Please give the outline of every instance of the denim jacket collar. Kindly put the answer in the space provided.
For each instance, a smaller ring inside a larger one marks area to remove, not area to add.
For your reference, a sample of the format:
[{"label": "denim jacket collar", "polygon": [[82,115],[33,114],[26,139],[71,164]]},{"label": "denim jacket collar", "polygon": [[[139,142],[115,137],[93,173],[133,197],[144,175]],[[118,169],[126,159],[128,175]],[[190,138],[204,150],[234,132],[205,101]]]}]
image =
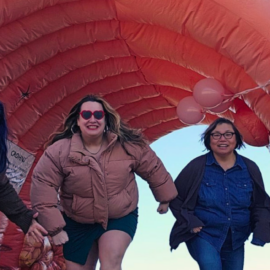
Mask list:
[{"label": "denim jacket collar", "polygon": [[[209,151],[207,154],[206,165],[211,166],[209,165],[216,164],[218,166],[220,166],[216,160],[214,156],[212,151]],[[235,166],[239,166],[242,170],[245,166],[245,164],[241,157],[237,152],[238,151],[234,151],[234,152],[236,156],[236,161],[234,165]]]}]

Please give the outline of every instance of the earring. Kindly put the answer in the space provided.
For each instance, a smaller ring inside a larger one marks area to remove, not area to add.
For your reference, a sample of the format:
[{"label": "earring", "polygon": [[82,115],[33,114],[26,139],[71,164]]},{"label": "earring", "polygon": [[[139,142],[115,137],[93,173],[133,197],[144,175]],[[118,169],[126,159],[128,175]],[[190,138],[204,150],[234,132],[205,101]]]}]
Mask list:
[{"label": "earring", "polygon": [[75,133],[73,129],[75,126],[75,125],[74,123],[71,127],[71,131],[74,136]]}]

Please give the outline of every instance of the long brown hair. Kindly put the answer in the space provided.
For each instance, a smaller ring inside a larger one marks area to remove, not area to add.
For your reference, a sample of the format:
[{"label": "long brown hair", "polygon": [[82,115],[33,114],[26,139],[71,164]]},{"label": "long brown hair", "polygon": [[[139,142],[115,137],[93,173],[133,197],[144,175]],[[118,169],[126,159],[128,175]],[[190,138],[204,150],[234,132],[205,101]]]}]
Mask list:
[{"label": "long brown hair", "polygon": [[88,95],[82,99],[76,104],[74,105],[64,123],[63,130],[52,135],[50,140],[47,145],[50,145],[57,141],[61,139],[67,138],[71,138],[74,133],[81,131],[77,123],[81,109],[82,104],[89,101],[93,102],[97,102],[101,104],[105,113],[105,119],[106,123],[105,132],[110,131],[118,135],[118,139],[123,146],[125,142],[135,143],[142,146],[146,145],[146,141],[142,134],[140,130],[131,128],[125,123],[121,120],[120,116],[114,108],[106,101],[102,98],[98,96],[92,95]]}]

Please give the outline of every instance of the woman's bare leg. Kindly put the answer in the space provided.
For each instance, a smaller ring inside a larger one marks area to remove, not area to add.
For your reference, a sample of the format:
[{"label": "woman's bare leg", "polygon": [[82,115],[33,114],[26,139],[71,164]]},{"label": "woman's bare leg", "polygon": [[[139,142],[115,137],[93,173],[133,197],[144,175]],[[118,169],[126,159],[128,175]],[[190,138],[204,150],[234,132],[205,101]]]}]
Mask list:
[{"label": "woman's bare leg", "polygon": [[98,250],[100,263],[101,267],[100,270],[121,270],[121,266],[124,255],[132,239],[131,239],[130,235],[125,232],[117,230],[112,230],[103,234],[100,238],[98,242]]}]

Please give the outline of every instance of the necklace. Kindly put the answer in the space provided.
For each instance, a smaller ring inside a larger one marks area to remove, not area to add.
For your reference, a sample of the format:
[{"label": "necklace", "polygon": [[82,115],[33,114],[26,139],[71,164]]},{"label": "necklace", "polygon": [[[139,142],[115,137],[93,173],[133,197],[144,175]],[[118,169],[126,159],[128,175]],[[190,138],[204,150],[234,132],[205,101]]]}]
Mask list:
[{"label": "necklace", "polygon": [[104,139],[102,139],[102,142],[97,152],[94,153],[88,150],[84,144],[84,148],[91,154],[94,155],[99,153],[102,147]]}]

